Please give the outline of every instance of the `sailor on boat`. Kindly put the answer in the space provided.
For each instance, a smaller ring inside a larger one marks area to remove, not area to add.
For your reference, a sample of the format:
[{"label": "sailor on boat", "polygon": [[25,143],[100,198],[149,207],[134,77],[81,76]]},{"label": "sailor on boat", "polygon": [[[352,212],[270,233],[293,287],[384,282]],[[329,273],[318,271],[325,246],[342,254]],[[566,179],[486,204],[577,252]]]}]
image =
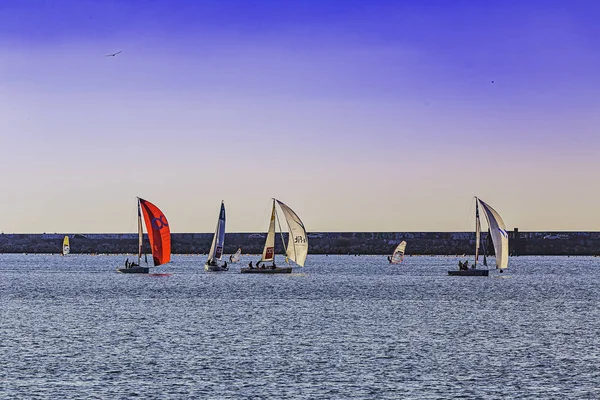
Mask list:
[{"label": "sailor on boat", "polygon": [[252,262],[251,260],[248,265],[248,266],[250,269],[254,269]]}]

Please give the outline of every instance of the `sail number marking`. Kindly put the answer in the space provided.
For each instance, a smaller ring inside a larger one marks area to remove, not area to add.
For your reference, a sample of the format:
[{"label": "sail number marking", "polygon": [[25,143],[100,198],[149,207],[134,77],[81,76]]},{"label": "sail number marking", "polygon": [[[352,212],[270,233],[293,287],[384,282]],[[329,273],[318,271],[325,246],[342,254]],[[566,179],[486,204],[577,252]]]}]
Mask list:
[{"label": "sail number marking", "polygon": [[156,217],[151,220],[151,223],[153,227],[159,230],[163,228],[163,227],[167,227],[169,226],[165,216],[163,215],[159,216],[161,217]]}]

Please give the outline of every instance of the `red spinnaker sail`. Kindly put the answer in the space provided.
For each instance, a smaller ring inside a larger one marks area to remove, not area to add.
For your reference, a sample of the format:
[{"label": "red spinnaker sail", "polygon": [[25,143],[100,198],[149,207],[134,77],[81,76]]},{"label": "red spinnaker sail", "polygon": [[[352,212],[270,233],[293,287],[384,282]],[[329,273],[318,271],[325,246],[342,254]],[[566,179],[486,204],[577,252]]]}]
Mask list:
[{"label": "red spinnaker sail", "polygon": [[160,209],[150,202],[140,198],[139,200],[148,234],[154,262],[154,266],[164,264],[170,261],[171,251],[171,241],[169,225],[165,215],[161,211]]}]

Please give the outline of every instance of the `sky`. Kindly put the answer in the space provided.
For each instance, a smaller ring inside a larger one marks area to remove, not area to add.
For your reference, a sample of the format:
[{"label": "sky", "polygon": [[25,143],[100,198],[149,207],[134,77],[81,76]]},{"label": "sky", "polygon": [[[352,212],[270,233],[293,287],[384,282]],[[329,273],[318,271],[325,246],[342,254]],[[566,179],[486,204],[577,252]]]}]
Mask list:
[{"label": "sky", "polygon": [[228,232],[258,232],[266,230],[273,196],[295,209],[309,231],[473,231],[475,195],[497,209],[510,230],[599,230],[600,104],[600,5],[593,1],[449,1],[436,0],[370,1],[343,0],[283,1],[1,0],[0,5],[0,152],[2,159],[2,189],[0,199],[0,229],[4,232],[136,232],[136,195],[155,203],[166,214],[173,232],[213,232],[221,200],[225,200]]}]

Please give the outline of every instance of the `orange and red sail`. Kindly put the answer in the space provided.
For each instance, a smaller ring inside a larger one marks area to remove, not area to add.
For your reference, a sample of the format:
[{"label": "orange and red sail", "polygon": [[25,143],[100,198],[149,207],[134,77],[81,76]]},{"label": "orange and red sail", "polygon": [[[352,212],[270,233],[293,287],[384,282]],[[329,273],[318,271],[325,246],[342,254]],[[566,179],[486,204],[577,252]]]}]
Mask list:
[{"label": "orange and red sail", "polygon": [[169,224],[165,216],[160,209],[150,202],[140,198],[139,201],[146,227],[148,231],[148,235],[154,262],[154,266],[164,264],[170,261],[171,251],[171,241]]}]

